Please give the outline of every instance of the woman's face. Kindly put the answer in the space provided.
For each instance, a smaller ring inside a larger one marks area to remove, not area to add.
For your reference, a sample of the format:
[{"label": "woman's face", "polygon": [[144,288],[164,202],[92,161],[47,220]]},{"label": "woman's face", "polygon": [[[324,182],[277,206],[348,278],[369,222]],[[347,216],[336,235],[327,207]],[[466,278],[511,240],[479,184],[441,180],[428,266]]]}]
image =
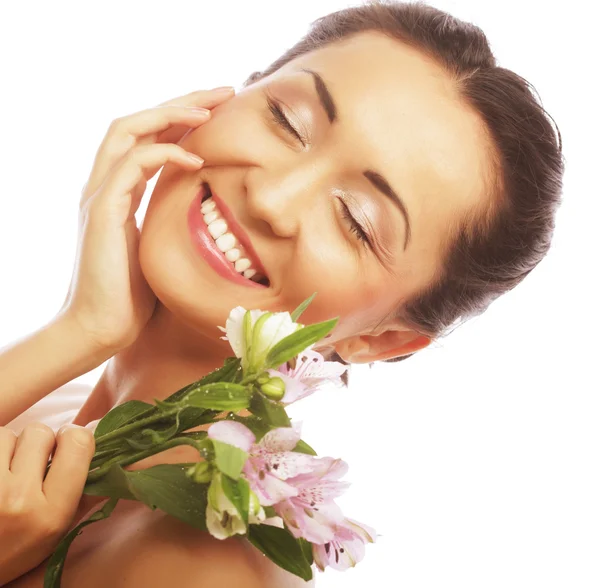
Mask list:
[{"label": "woman's face", "polygon": [[[445,240],[451,227],[473,208],[487,204],[484,183],[487,146],[478,117],[459,102],[452,82],[442,69],[419,52],[375,32],[365,32],[297,58],[267,78],[249,86],[212,110],[212,119],[187,134],[180,143],[182,147],[206,160],[199,172],[189,172],[171,164],[165,165],[151,198],[144,221],[140,249],[140,259],[145,276],[160,302],[192,328],[218,340],[221,326],[234,306],[290,311],[316,291],[317,295],[301,319],[304,324],[340,317],[330,340],[344,359],[354,362],[374,361],[413,352],[429,343],[401,324],[383,320],[396,307],[430,282],[441,266]],[[205,180],[224,203],[247,234],[269,277],[269,288],[242,286],[219,275],[195,250],[187,225],[188,210]],[[278,105],[294,131],[287,130],[274,121],[270,105]],[[362,229],[357,230],[346,217],[345,205]]]}]

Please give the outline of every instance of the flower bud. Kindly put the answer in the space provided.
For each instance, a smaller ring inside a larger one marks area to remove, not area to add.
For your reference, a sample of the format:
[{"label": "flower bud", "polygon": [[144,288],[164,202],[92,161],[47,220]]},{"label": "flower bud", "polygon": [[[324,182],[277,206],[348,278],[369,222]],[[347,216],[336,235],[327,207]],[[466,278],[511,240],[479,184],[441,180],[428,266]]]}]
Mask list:
[{"label": "flower bud", "polygon": [[260,388],[261,391],[264,395],[273,400],[281,400],[285,393],[285,385],[282,379],[278,377],[272,377],[268,382],[261,385]]},{"label": "flower bud", "polygon": [[195,482],[200,484],[210,482],[212,478],[212,467],[210,463],[205,461],[203,462],[199,462],[194,465],[187,470],[186,475],[191,478]]},{"label": "flower bud", "polygon": [[262,385],[268,383],[271,378],[268,372],[265,371],[257,377],[256,382],[260,385]]}]

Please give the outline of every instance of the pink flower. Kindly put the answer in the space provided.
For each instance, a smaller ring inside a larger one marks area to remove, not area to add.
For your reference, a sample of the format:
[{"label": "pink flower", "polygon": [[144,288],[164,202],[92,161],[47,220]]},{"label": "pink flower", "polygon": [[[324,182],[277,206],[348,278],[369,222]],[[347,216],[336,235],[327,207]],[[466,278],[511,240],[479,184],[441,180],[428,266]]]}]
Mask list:
[{"label": "pink flower", "polygon": [[255,436],[250,429],[241,423],[229,420],[220,420],[210,426],[207,433],[209,438],[234,446],[246,452],[249,452],[255,440]]},{"label": "pink flower", "polygon": [[249,456],[243,468],[243,474],[248,481],[252,490],[257,496],[261,505],[269,506],[298,494],[298,490],[285,480],[314,470],[317,459],[313,456],[292,451],[300,439],[300,424],[295,424],[291,427],[284,427],[271,430],[256,444],[254,434],[243,424],[235,421],[223,420],[210,426],[208,433],[209,437],[237,447],[247,452]]},{"label": "pink flower", "polygon": [[299,475],[287,480],[287,483],[296,488],[298,492],[296,496],[292,496],[274,505],[276,512],[284,520],[292,534],[297,538],[303,538],[312,543],[325,544],[334,540],[336,527],[343,522],[344,518],[340,509],[332,500],[344,492],[350,483],[338,481],[347,471],[348,467],[342,460],[326,457],[321,459],[316,458],[311,472]]},{"label": "pink flower", "polygon": [[318,568],[322,571],[328,566],[338,570],[344,570],[355,565],[363,559],[365,551],[365,544],[375,542],[375,530],[354,520],[346,518],[341,524],[337,526],[334,537],[331,541],[322,545],[313,545],[313,553],[314,561]]},{"label": "pink flower", "polygon": [[284,381],[286,390],[281,402],[288,405],[311,394],[324,384],[328,382],[338,383],[340,376],[349,368],[339,362],[333,362],[325,361],[322,355],[314,350],[309,349],[302,352],[295,359],[281,365],[277,370],[271,369],[267,370],[271,377],[279,377]]}]

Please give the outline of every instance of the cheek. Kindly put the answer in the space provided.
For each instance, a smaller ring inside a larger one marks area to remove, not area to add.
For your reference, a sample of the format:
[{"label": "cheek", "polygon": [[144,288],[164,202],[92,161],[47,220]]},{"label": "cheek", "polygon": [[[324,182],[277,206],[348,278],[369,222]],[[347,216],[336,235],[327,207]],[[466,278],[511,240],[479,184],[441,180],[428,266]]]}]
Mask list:
[{"label": "cheek", "polygon": [[325,320],[338,316],[342,319],[365,307],[370,296],[370,289],[365,289],[364,280],[357,279],[359,272],[359,265],[352,252],[345,251],[339,243],[328,243],[320,237],[318,244],[311,247],[298,246],[297,254],[284,270],[282,294],[288,299],[287,306],[294,307],[316,292],[315,298],[303,315],[305,322],[310,323]]}]

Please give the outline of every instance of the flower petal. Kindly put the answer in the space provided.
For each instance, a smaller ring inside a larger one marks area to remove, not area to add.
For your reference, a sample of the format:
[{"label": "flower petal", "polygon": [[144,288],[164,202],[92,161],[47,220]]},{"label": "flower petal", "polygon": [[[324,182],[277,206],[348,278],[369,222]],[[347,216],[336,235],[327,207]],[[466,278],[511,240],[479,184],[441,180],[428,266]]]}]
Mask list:
[{"label": "flower petal", "polygon": [[266,506],[271,506],[282,501],[298,495],[298,491],[295,487],[290,485],[276,477],[268,473],[264,472],[262,478],[256,470],[245,469],[244,472],[250,484],[252,490],[257,496],[261,505]]},{"label": "flower petal", "polygon": [[228,538],[229,536],[226,531],[221,525],[221,518],[219,514],[213,509],[209,506],[207,506],[206,513],[206,521],[207,529],[212,536],[218,539],[222,540]]},{"label": "flower petal", "polygon": [[[237,358],[244,358],[247,352],[245,345],[243,329],[243,321],[246,311],[241,305],[232,309],[226,322],[226,327],[227,339]],[[252,328],[260,316],[266,312],[258,309],[250,310],[251,322]]]},{"label": "flower petal", "polygon": [[265,354],[280,341],[297,330],[298,325],[292,320],[289,312],[275,312],[263,324],[260,333],[259,342],[255,351],[255,358]]},{"label": "flower petal", "polygon": [[376,533],[375,529],[364,524],[349,518],[346,518],[345,523],[352,531],[354,533],[364,542],[374,543],[376,540]]},{"label": "flower petal", "polygon": [[300,380],[289,376],[278,370],[269,369],[268,372],[271,377],[278,377],[283,380],[285,387],[285,393],[281,401],[283,404],[290,404],[305,397],[309,393],[307,386]]},{"label": "flower petal", "polygon": [[272,453],[275,452],[290,451],[296,446],[300,439],[300,432],[299,425],[295,426],[289,427],[279,427],[268,432],[257,445],[257,446],[265,451]]},{"label": "flower petal", "polygon": [[317,513],[303,508],[294,503],[293,499],[277,503],[274,507],[278,515],[282,517],[292,535],[297,538],[303,538],[313,543],[324,544],[334,539],[334,524],[325,517],[321,516]]},{"label": "flower petal", "polygon": [[[317,458],[313,456],[313,468],[310,473],[300,475],[294,481],[294,485],[301,487],[308,487],[312,485],[316,485],[329,484],[344,476],[348,470],[348,464],[340,459],[328,457]],[[345,481],[343,484],[347,484]]]},{"label": "flower petal", "polygon": [[268,525],[278,527],[283,529],[284,527],[284,523],[282,518],[278,516],[275,516],[264,519],[261,524]]},{"label": "flower petal", "polygon": [[245,313],[245,308],[239,306],[232,309],[226,322],[226,326],[225,330],[227,339],[229,341],[230,345],[236,356],[236,357],[241,358],[244,350],[243,339],[243,317]]},{"label": "flower petal", "polygon": [[[225,539],[235,534],[246,534],[246,528],[235,508],[220,512],[216,511],[207,505],[206,516],[206,521],[207,529],[211,535],[218,539]],[[228,523],[224,526],[222,523],[224,519]]]},{"label": "flower petal", "polygon": [[275,476],[282,480],[288,480],[303,474],[310,474],[314,468],[315,457],[307,454],[303,454],[298,452],[288,451],[284,452],[268,453],[262,458],[268,470]]},{"label": "flower petal", "polygon": [[241,423],[235,421],[225,420],[221,420],[211,425],[208,430],[208,437],[236,447],[244,451],[249,452],[256,438],[250,429]]},{"label": "flower petal", "polygon": [[312,544],[313,559],[315,564],[322,573],[329,564],[329,560],[324,544]]}]

